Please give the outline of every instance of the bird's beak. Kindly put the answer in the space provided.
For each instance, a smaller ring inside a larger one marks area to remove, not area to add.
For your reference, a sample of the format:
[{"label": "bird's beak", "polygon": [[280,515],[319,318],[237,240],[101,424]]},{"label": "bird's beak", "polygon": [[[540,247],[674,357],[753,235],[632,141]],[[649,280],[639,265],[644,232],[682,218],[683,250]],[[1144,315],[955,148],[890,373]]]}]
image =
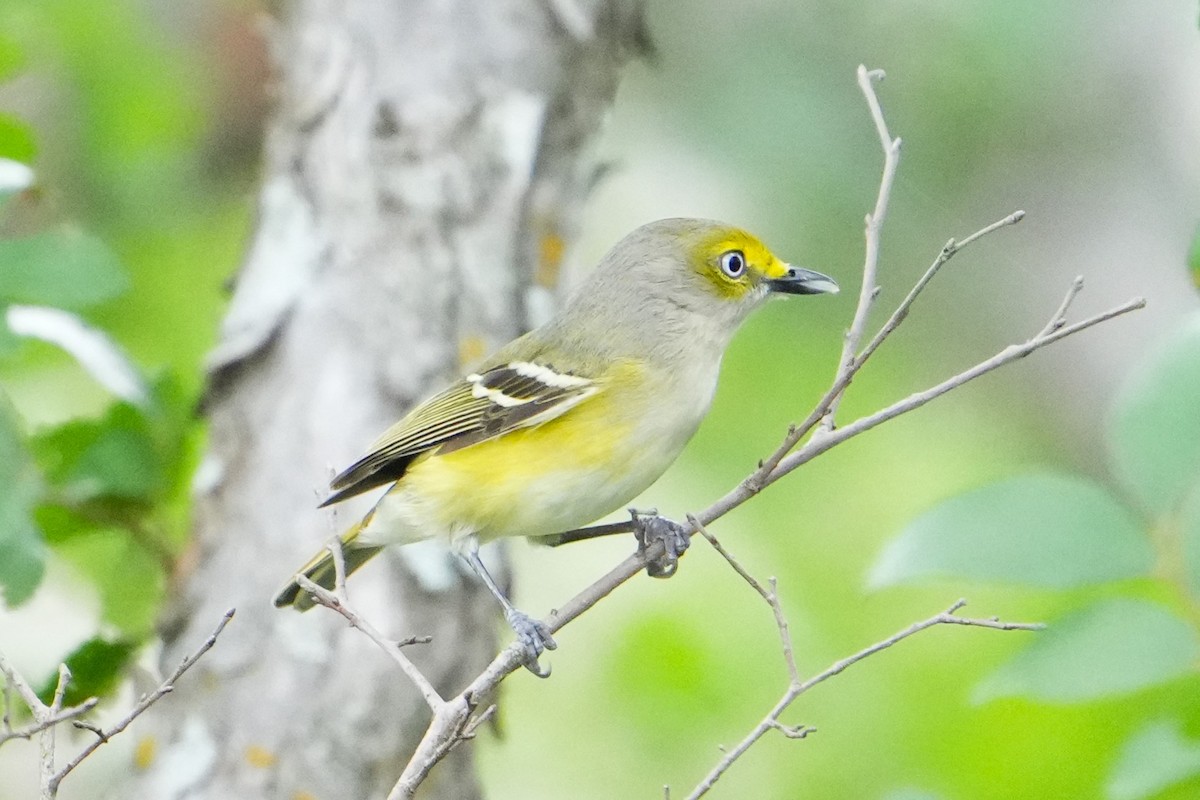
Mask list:
[{"label": "bird's beak", "polygon": [[835,294],[839,292],[839,286],[832,278],[819,272],[799,267],[789,266],[785,274],[778,278],[769,279],[765,282],[771,292],[789,294],[819,294],[824,293]]}]

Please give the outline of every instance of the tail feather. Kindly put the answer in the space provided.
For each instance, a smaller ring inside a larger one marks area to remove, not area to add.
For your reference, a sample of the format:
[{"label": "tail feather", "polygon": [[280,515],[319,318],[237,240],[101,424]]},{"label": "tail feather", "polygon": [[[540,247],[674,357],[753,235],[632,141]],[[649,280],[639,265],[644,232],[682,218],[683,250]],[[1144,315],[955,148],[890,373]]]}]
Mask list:
[{"label": "tail feather", "polygon": [[[376,546],[359,546],[354,543],[361,529],[361,523],[355,525],[340,537],[342,546],[346,575],[349,576],[379,552],[383,548]],[[332,590],[336,581],[336,569],[333,556],[328,549],[323,549],[296,572],[304,576],[321,587]],[[310,594],[304,591],[297,581],[293,579],[274,597],[274,606],[281,608],[291,606],[300,611],[305,611],[314,606],[315,602]]]}]

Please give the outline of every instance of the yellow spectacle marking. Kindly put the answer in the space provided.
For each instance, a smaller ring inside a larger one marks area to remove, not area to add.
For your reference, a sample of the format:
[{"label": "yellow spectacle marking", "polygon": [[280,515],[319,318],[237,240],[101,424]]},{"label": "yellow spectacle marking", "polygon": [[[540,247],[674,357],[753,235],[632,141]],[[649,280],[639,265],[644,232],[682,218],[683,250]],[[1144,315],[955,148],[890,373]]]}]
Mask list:
[{"label": "yellow spectacle marking", "polygon": [[[734,228],[720,230],[697,243],[693,267],[701,274],[708,278],[720,295],[729,299],[739,299],[752,289],[757,282],[754,277],[772,279],[787,275],[788,265],[777,258],[759,239],[746,231]],[[747,266],[747,275],[740,279],[730,278],[720,270],[720,255],[732,250],[738,250],[743,253]]]}]

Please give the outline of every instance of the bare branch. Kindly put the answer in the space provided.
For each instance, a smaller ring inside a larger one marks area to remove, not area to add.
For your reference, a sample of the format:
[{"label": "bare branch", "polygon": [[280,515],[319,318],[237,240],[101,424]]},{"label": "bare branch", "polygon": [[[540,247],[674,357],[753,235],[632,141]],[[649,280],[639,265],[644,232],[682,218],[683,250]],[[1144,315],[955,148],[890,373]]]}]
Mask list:
[{"label": "bare branch", "polygon": [[55,714],[16,729],[9,727],[0,733],[0,746],[13,739],[23,739],[27,740],[46,729],[67,721],[74,720],[76,725],[83,725],[76,718],[91,711],[98,704],[98,698],[93,697],[77,705],[64,708]]},{"label": "bare branch", "polygon": [[986,235],[1002,228],[1016,224],[1024,218],[1025,214],[1024,210],[1019,210],[989,225],[964,238],[960,243],[951,238],[940,252],[937,257],[874,337],[856,358],[853,372],[858,370],[907,316],[916,299],[940,270],[953,256],[973,242]]},{"label": "bare branch", "polygon": [[1066,322],[1065,315],[1077,295],[1082,291],[1084,282],[1083,276],[1077,276],[1072,283],[1062,302],[1047,324],[1038,335],[1045,337],[1063,327]]},{"label": "bare branch", "polygon": [[[1035,623],[1012,623],[991,619],[975,619],[956,616],[955,612],[965,606],[965,600],[959,600],[947,610],[909,626],[887,638],[835,663],[810,679],[791,683],[780,699],[762,720],[733,749],[729,750],[687,796],[687,800],[695,800],[710,791],[717,781],[743,754],[769,731],[776,730],[793,739],[802,739],[817,729],[805,726],[786,726],[778,718],[798,697],[819,684],[837,675],[851,666],[929,628],[944,624],[964,625],[1004,630],[1019,630],[1034,631],[1044,629],[1043,625]],[[772,602],[772,609],[777,608],[777,604]]]},{"label": "bare branch", "polygon": [[[873,84],[886,76],[882,70],[868,70],[861,64],[857,71],[858,84],[866,99],[884,152],[884,163],[881,181],[874,209],[865,219],[865,252],[863,274],[858,305],[849,329],[845,336],[838,371],[839,376],[852,374],[859,344],[864,334],[870,312],[879,293],[877,278],[882,226],[886,217],[895,175],[899,164],[901,139],[891,137]],[[831,430],[835,424],[835,416],[846,386],[833,394],[820,424],[822,429]]]},{"label": "bare branch", "polygon": [[780,638],[783,653],[791,685],[798,685],[801,679],[794,655],[789,626],[777,593],[777,581],[775,577],[769,578],[770,590],[766,590],[719,542],[694,516],[688,516],[689,521],[695,528],[727,562],[770,606],[774,615]]},{"label": "bare branch", "polygon": [[346,579],[347,573],[344,552],[340,536],[335,536],[326,548],[330,553],[334,563],[335,574],[334,594],[343,606],[348,603],[348,598],[346,586]]},{"label": "bare branch", "polygon": [[363,633],[399,665],[409,679],[423,696],[430,709],[436,714],[446,702],[423,674],[403,652],[401,648],[407,644],[426,643],[431,641],[430,637],[411,637],[400,641],[388,639],[351,607],[346,604],[334,593],[318,585],[302,574],[296,574],[295,579],[304,591],[312,596],[317,603],[336,612],[345,618],[350,625]]},{"label": "bare branch", "polygon": [[[958,242],[951,238],[940,251],[934,261],[867,345],[850,362],[842,362],[832,384],[803,422],[790,427],[781,444],[743,483],[753,494],[764,488],[766,479],[780,462],[820,422],[827,416],[835,400],[843,394],[857,373],[881,345],[907,317],[915,301],[932,279],[954,255],[984,236],[1021,221],[1026,213],[1019,210],[986,226]],[[871,299],[879,292],[877,285]],[[828,432],[822,427],[822,433]]]},{"label": "bare branch", "polygon": [[15,689],[27,707],[32,711],[45,707],[31,686],[1,652],[0,655],[0,671],[4,674],[6,681],[5,702],[6,706],[4,724],[7,730],[9,723],[10,689]]},{"label": "bare branch", "polygon": [[48,782],[49,797],[54,797],[63,779],[98,748],[126,729],[131,723],[157,701],[173,690],[176,682],[202,657],[214,646],[218,638],[235,614],[235,609],[229,609],[209,636],[192,654],[184,658],[177,669],[153,691],[141,697],[132,710],[111,727],[98,732],[91,725],[87,728],[97,733],[97,739],[93,741],[60,770],[52,776]]},{"label": "bare branch", "polygon": [[1007,365],[1059,340],[1145,306],[1144,298],[1135,298],[1074,324],[1042,331],[1024,343],[1011,345],[990,358],[928,389],[913,394],[882,410],[812,439],[799,449],[783,457],[770,473],[753,481],[747,479],[706,509],[695,515],[702,523],[709,524],[798,467],[835,446],[884,422],[914,410],[974,379]]}]

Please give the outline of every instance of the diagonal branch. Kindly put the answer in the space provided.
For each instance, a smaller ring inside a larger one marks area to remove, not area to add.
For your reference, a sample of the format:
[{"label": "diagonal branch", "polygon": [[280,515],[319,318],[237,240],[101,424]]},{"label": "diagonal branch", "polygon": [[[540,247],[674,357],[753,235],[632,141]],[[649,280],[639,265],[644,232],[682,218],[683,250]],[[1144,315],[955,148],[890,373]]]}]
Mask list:
[{"label": "diagonal branch", "polygon": [[46,729],[76,718],[92,710],[98,704],[98,698],[93,697],[86,700],[82,703],[61,709],[57,714],[49,715],[40,720],[19,728],[6,727],[0,734],[0,746],[13,739],[23,739],[27,740]]},{"label": "diagonal branch", "polygon": [[[909,626],[884,639],[834,663],[808,680],[799,680],[790,650],[785,652],[792,680],[785,692],[762,720],[733,748],[729,750],[687,796],[686,800],[696,800],[710,791],[722,775],[759,740],[771,730],[778,730],[790,739],[802,739],[815,732],[815,728],[807,726],[789,726],[779,722],[779,717],[804,693],[839,674],[853,665],[927,629],[940,625],[963,625],[1008,631],[1013,630],[1035,631],[1044,629],[1044,624],[1005,622],[999,620],[961,617],[955,613],[967,603],[960,599],[947,610]],[[788,642],[786,622],[774,592],[764,595],[762,588],[729,553],[719,546],[714,538],[701,527],[700,532],[747,582],[767,600],[773,611],[783,639]]]},{"label": "diagonal branch", "polygon": [[[882,227],[887,213],[896,172],[898,168],[902,141],[892,137],[888,129],[874,85],[885,77],[883,70],[869,70],[861,64],[856,71],[858,84],[866,99],[884,152],[884,166],[874,209],[865,219],[865,250],[863,274],[858,304],[851,324],[844,338],[838,373],[851,375],[859,343],[865,332],[870,312],[879,293],[877,276],[880,253]],[[831,397],[821,423],[822,429],[832,429],[835,424],[835,416],[846,387],[844,386]]]},{"label": "diagonal branch", "polygon": [[[151,706],[164,696],[174,690],[174,686],[183,675],[216,644],[217,639],[234,616],[235,610],[229,609],[209,636],[193,653],[183,659],[178,668],[154,690],[142,696],[129,713],[109,728],[101,730],[97,733],[97,738],[86,747],[61,769],[51,777],[46,785],[49,791],[48,797],[54,797],[62,780],[94,751],[120,733]],[[97,730],[91,726],[84,726],[91,730]]]},{"label": "diagonal branch", "polygon": [[400,640],[388,639],[344,601],[344,569],[340,544],[331,544],[330,550],[339,554],[335,558],[338,571],[335,591],[331,592],[315,583],[301,573],[294,578],[304,591],[312,596],[318,604],[326,607],[342,615],[352,627],[358,629],[392,658],[421,693],[430,709],[436,714],[446,702],[423,674],[403,652],[402,648],[410,644],[427,643],[432,640],[427,636],[418,636]]}]

